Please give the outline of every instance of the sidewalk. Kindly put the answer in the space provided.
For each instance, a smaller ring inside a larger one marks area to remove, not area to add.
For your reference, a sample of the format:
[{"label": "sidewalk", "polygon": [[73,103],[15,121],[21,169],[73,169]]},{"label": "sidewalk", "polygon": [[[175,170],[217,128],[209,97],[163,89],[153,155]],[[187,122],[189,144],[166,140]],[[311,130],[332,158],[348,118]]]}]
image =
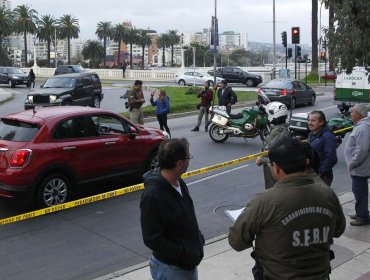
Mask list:
[{"label": "sidewalk", "polygon": [[[347,227],[345,233],[338,239],[334,239],[334,244],[332,247],[336,256],[332,263],[333,270],[330,278],[334,280],[370,280],[370,226],[353,227],[349,225],[349,218],[347,215],[354,212],[354,198],[352,192],[348,192],[340,195],[339,196],[344,212],[347,217]],[[255,261],[250,257],[251,249],[246,250],[242,252],[236,252],[228,244],[227,236],[223,235],[211,240],[207,240],[205,248],[205,256],[199,267],[199,280],[212,280],[217,279],[226,280],[253,279],[251,271]],[[97,280],[106,280],[110,279],[121,280],[147,280],[151,279],[148,263],[146,262],[94,279]]]}]

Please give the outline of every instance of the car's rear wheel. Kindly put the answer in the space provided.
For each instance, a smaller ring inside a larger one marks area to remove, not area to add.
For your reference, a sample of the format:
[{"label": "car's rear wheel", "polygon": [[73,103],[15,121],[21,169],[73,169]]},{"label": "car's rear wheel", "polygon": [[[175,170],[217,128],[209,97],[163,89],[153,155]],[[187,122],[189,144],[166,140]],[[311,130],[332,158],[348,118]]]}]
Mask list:
[{"label": "car's rear wheel", "polygon": [[44,207],[49,207],[55,205],[61,204],[67,201],[70,191],[70,183],[68,179],[65,175],[58,173],[53,173],[48,175],[45,179],[42,180],[38,190],[37,197],[37,202],[39,206]]},{"label": "car's rear wheel", "polygon": [[314,95],[312,95],[309,103],[310,106],[314,106],[316,100],[316,96]]},{"label": "car's rear wheel", "polygon": [[62,106],[71,106],[72,104],[72,102],[68,101],[64,101],[62,104]]},{"label": "car's rear wheel", "polygon": [[180,85],[178,86],[185,86],[186,84],[184,80],[179,80],[178,84]]},{"label": "car's rear wheel", "polygon": [[254,83],[252,79],[247,79],[245,82],[246,86],[249,87],[253,87]]},{"label": "car's rear wheel", "polygon": [[214,82],[212,81],[208,81],[211,88],[212,87],[214,86]]},{"label": "car's rear wheel", "polygon": [[296,99],[294,98],[292,98],[290,102],[288,107],[290,108],[288,109],[295,109],[296,105]]},{"label": "car's rear wheel", "polygon": [[9,80],[8,84],[9,82],[9,87],[14,88],[15,87],[15,83],[11,80]]},{"label": "car's rear wheel", "polygon": [[101,102],[99,96],[95,95],[93,98],[92,105],[91,107],[98,108],[100,108],[100,104]]}]

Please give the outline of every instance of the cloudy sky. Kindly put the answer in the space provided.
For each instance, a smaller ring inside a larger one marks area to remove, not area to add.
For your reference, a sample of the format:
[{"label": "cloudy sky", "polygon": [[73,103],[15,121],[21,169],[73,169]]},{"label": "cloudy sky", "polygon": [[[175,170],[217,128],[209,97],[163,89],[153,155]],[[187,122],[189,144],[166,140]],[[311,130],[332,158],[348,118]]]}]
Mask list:
[{"label": "cloudy sky", "polygon": [[[209,28],[211,24],[211,18],[215,12],[215,0],[102,0],[64,0],[60,1],[54,0],[11,0],[13,10],[18,5],[26,4],[37,11],[39,16],[49,14],[57,18],[65,14],[71,14],[79,20],[80,28],[80,38],[87,39],[96,39],[95,31],[98,21],[110,21],[114,24],[129,20],[137,28],[151,28],[162,34],[172,29],[177,30],[179,34],[183,33],[200,31],[204,28]],[[272,43],[273,31],[273,0],[217,0],[217,14],[220,32],[227,31],[243,31],[248,32],[248,41],[267,42]],[[292,26],[301,26],[301,43],[310,45],[311,27],[311,0],[275,0],[276,30],[276,43],[281,43],[281,31],[288,31],[288,42],[290,42],[290,31]],[[328,18],[326,10],[322,6],[321,15],[322,25],[327,25]]]}]

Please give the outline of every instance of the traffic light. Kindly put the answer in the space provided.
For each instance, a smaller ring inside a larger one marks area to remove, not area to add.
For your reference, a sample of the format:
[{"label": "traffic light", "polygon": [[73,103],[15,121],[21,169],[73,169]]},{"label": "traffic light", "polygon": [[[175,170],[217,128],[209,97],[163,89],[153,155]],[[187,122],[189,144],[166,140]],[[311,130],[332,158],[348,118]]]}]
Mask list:
[{"label": "traffic light", "polygon": [[326,57],[326,53],[327,52],[323,51],[321,52],[320,53],[320,58],[324,60]]},{"label": "traffic light", "polygon": [[300,42],[300,28],[298,27],[292,27],[292,44],[299,44]]},{"label": "traffic light", "polygon": [[300,57],[301,55],[301,48],[302,47],[298,46],[296,48],[296,57]]},{"label": "traffic light", "polygon": [[287,32],[285,31],[281,33],[282,39],[282,43],[284,47],[287,47]]},{"label": "traffic light", "polygon": [[288,48],[288,58],[291,58],[292,56],[292,48]]}]

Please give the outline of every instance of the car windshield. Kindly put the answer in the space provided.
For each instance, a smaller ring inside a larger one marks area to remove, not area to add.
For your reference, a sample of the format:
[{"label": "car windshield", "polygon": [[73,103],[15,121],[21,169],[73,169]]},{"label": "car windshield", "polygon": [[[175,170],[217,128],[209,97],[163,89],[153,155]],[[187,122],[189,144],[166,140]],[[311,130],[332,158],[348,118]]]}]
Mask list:
[{"label": "car windshield", "polygon": [[14,141],[19,142],[26,142],[30,141],[34,138],[37,133],[39,129],[36,125],[25,122],[14,120],[5,119],[1,119],[0,124],[0,140]]},{"label": "car windshield", "polygon": [[271,80],[271,81],[267,83],[264,87],[265,88],[280,88],[291,89],[292,87],[291,81],[287,80]]},{"label": "car windshield", "polygon": [[23,74],[25,73],[21,70],[17,68],[8,68],[8,73],[11,74]]},{"label": "car windshield", "polygon": [[43,87],[44,88],[75,88],[76,78],[70,77],[52,77],[54,78],[49,78],[45,83]]}]

